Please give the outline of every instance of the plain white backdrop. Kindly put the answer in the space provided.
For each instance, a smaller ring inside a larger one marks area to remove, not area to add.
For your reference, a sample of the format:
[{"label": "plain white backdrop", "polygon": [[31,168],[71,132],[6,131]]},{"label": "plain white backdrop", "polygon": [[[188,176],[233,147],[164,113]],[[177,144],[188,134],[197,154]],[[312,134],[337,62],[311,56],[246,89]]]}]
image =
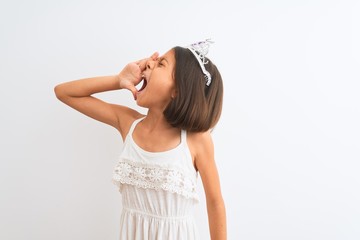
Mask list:
[{"label": "plain white backdrop", "polygon": [[[215,41],[208,56],[218,67],[223,77],[225,92],[222,118],[213,133],[216,160],[227,211],[228,239],[235,240],[353,240],[360,239],[360,70],[360,1],[279,0],[227,1],[144,1],[54,1],[36,0],[32,1],[1,1],[0,6],[0,105],[1,109],[0,226],[0,240],[114,240],[118,238],[121,203],[120,193],[110,181],[122,144],[121,138],[115,129],[87,117],[56,100],[53,89],[56,84],[82,78],[116,74],[129,62],[148,56],[157,50],[162,54],[172,47],[178,45],[183,46],[210,37]],[[204,193],[199,180],[201,200],[195,215],[203,239],[209,239],[209,234]],[[137,108],[129,92],[124,90],[97,94],[103,100]]]}]

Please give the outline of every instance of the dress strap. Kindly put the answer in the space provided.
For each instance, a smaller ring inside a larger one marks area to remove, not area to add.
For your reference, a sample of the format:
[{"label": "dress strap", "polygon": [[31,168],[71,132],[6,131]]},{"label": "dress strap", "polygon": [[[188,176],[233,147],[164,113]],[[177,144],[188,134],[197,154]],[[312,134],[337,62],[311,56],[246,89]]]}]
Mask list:
[{"label": "dress strap", "polygon": [[186,130],[181,129],[181,144],[185,144],[184,143],[186,144]]},{"label": "dress strap", "polygon": [[142,117],[138,119],[134,120],[129,130],[128,135],[132,136],[132,134],[134,130],[134,129],[138,123],[146,117],[145,115],[144,117]]}]

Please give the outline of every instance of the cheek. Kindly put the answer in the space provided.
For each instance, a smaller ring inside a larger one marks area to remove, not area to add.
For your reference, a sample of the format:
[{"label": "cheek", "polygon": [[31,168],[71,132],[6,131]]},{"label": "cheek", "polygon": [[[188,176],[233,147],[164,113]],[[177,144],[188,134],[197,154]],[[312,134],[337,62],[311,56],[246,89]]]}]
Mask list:
[{"label": "cheek", "polygon": [[175,88],[175,82],[173,78],[168,74],[158,74],[160,75],[156,76],[156,86],[154,86],[158,91],[165,92],[169,92],[173,89]]},{"label": "cheek", "polygon": [[172,90],[173,88],[171,86],[167,85],[163,85],[159,87],[160,88],[155,89],[152,95],[157,99],[165,99],[169,98],[170,95],[171,97]]},{"label": "cheek", "polygon": [[174,90],[175,88],[175,84],[171,81],[167,82],[166,81],[163,85],[162,90],[163,95],[169,96],[173,95]]}]

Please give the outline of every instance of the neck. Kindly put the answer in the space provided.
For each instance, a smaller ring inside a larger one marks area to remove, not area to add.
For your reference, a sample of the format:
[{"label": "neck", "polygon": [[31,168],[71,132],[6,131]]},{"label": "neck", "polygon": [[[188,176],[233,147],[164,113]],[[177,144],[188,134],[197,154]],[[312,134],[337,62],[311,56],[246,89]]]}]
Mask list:
[{"label": "neck", "polygon": [[163,112],[156,111],[152,110],[149,109],[147,115],[143,121],[143,126],[150,132],[155,131],[159,131],[168,130],[173,128],[166,120],[164,116]]}]

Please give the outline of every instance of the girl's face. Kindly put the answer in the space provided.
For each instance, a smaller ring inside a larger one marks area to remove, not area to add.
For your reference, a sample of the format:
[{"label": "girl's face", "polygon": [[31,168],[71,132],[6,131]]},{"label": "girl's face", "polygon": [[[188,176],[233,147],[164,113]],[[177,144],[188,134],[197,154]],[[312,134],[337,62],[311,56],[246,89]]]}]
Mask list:
[{"label": "girl's face", "polygon": [[173,98],[176,96],[175,81],[173,75],[175,64],[175,60],[174,51],[171,49],[162,56],[159,57],[155,60],[149,60],[146,64],[146,68],[143,72],[144,78],[144,82],[142,87],[137,93],[137,104],[142,107],[149,108],[159,108],[162,112],[171,100]]}]

